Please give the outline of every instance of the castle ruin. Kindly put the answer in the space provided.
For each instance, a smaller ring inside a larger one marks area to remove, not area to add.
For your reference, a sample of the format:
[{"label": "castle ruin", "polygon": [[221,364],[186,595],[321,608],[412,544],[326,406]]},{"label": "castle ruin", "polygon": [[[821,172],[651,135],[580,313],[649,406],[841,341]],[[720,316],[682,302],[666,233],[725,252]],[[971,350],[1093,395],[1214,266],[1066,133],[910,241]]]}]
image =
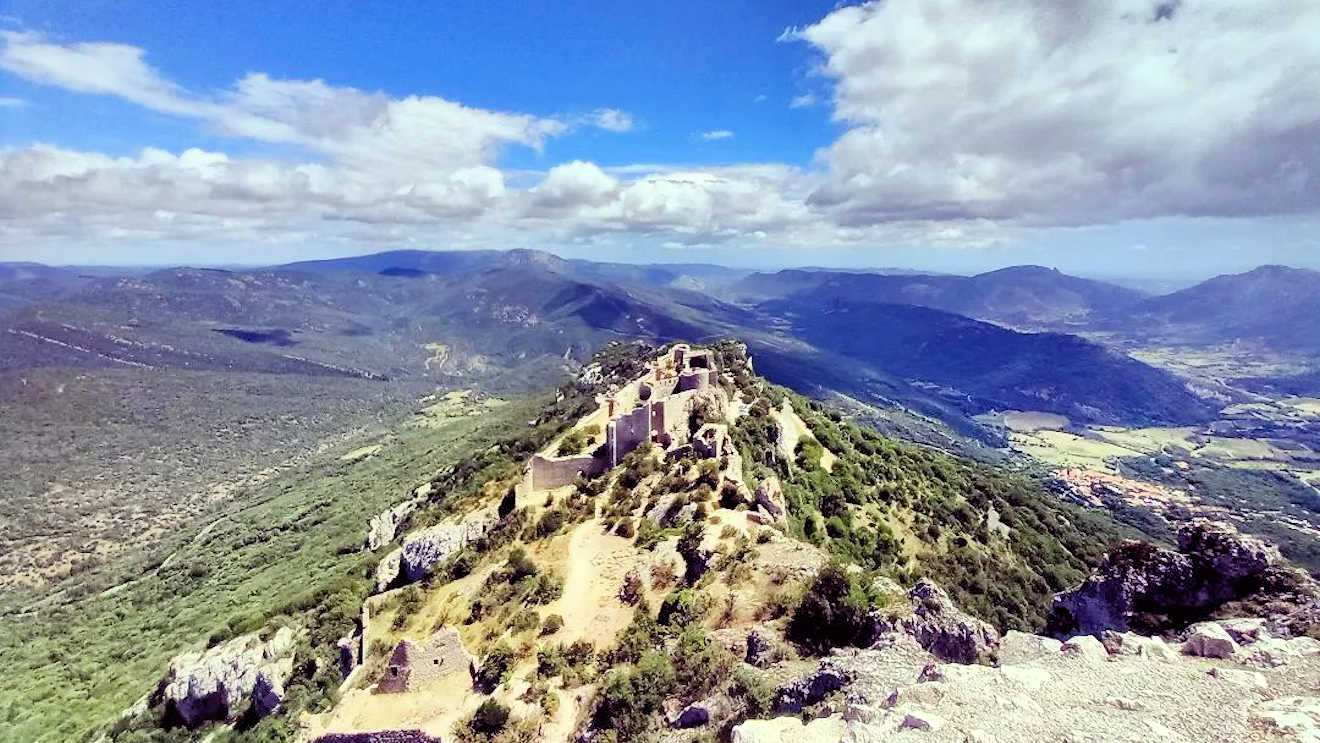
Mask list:
[{"label": "castle ruin", "polygon": [[694,400],[701,391],[710,388],[716,380],[717,371],[712,351],[679,344],[647,365],[647,372],[610,394],[601,398],[599,411],[583,421],[604,420],[604,441],[587,453],[567,456],[553,456],[550,450],[533,455],[528,472],[529,490],[547,490],[571,484],[578,475],[592,476],[617,466],[626,455],[648,440],[666,449],[689,439],[688,422]]}]

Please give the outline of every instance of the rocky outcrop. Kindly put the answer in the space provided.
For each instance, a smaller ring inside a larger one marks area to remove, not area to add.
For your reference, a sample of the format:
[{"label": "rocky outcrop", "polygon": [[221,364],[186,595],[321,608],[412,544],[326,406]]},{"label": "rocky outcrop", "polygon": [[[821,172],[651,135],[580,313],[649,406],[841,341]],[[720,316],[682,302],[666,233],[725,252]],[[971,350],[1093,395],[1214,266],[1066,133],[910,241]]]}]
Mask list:
[{"label": "rocky outcrop", "polygon": [[1181,627],[1232,600],[1241,599],[1260,589],[1269,571],[1277,570],[1278,552],[1260,540],[1239,534],[1227,525],[1199,519],[1181,529],[1177,552],[1134,540],[1114,549],[1081,585],[1055,596],[1046,632],[1059,638],[1079,634],[1095,635],[1105,630],[1157,633]]},{"label": "rocky outcrop", "polygon": [[765,523],[783,523],[786,519],[786,506],[783,495],[776,478],[768,478],[757,487],[754,497],[754,501],[757,512],[764,515],[759,520]]},{"label": "rocky outcrop", "polygon": [[414,582],[428,576],[439,564],[464,547],[483,537],[494,523],[494,514],[482,510],[459,522],[440,524],[409,534],[404,540],[401,559],[401,572],[408,582]]},{"label": "rocky outcrop", "polygon": [[1000,637],[992,626],[963,612],[955,606],[944,590],[930,581],[920,581],[907,593],[911,612],[905,615],[879,613],[873,615],[877,636],[892,632],[902,633],[912,638],[930,653],[943,660],[961,663],[976,663],[991,660],[999,646]]},{"label": "rocky outcrop", "polygon": [[385,555],[377,565],[375,573],[375,592],[379,593],[393,587],[399,580],[402,568],[402,562],[403,552],[402,548],[396,548]]},{"label": "rocky outcrop", "polygon": [[798,713],[804,707],[821,701],[831,692],[841,688],[849,680],[847,674],[828,660],[821,662],[817,670],[809,675],[789,681],[776,689],[773,706],[778,713]]},{"label": "rocky outcrop", "polygon": [[419,500],[409,500],[398,504],[368,519],[365,545],[367,550],[372,552],[395,540],[399,536],[399,531],[405,521],[417,508],[419,504]]},{"label": "rocky outcrop", "polygon": [[243,701],[250,700],[250,713],[259,718],[277,710],[284,697],[284,685],[292,674],[295,633],[288,627],[279,629],[270,640],[264,642],[256,635],[241,636],[205,651],[183,653],[173,658],[157,692],[164,705],[167,718],[192,729],[208,721],[232,721],[241,710]]}]

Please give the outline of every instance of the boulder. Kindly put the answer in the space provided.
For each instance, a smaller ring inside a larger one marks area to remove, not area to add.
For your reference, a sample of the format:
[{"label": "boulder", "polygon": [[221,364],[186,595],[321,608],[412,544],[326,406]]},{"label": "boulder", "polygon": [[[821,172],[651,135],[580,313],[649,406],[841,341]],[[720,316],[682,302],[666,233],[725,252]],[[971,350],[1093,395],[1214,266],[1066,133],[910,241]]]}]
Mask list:
[{"label": "boulder", "polygon": [[716,696],[695,702],[682,709],[674,719],[673,727],[681,729],[703,726],[727,717],[732,711],[731,705],[726,698]]},{"label": "boulder", "polygon": [[1230,635],[1219,624],[1212,622],[1206,622],[1191,626],[1182,646],[1183,654],[1220,659],[1232,657],[1239,648]]},{"label": "boulder", "polygon": [[746,640],[746,647],[745,662],[755,667],[763,668],[775,662],[779,653],[773,642],[760,632],[753,630],[748,633]]},{"label": "boulder", "polygon": [[774,708],[776,712],[798,713],[804,707],[821,701],[830,693],[842,687],[849,679],[845,672],[828,660],[821,662],[817,670],[809,675],[790,681],[778,687],[775,693]]},{"label": "boulder", "polygon": [[1168,645],[1163,639],[1156,637],[1147,637],[1130,632],[1115,632],[1111,630],[1104,630],[1100,636],[1101,642],[1111,656],[1138,656],[1162,662],[1169,662],[1177,660],[1179,653]]},{"label": "boulder", "polygon": [[900,725],[900,729],[910,729],[931,732],[939,731],[946,725],[945,721],[930,711],[917,709],[907,711]]},{"label": "boulder", "polygon": [[945,685],[940,682],[926,682],[910,685],[900,686],[892,691],[885,700],[881,702],[881,708],[892,709],[901,706],[917,705],[936,706],[943,698],[945,694]]},{"label": "boulder", "polygon": [[754,495],[754,502],[756,507],[763,512],[770,523],[783,522],[786,518],[786,506],[783,495],[777,480],[770,478],[760,484],[757,488]]},{"label": "boulder", "polygon": [[1181,528],[1177,552],[1139,541],[1128,542],[1111,551],[1083,583],[1054,597],[1046,632],[1057,637],[1081,634],[1097,634],[1107,629],[1121,631],[1139,628],[1145,617],[1160,614],[1184,614],[1199,610],[1208,611],[1226,602],[1246,596],[1256,589],[1262,576],[1279,561],[1277,551],[1260,540],[1240,534],[1226,524],[1198,519]]},{"label": "boulder", "polygon": [[1075,656],[1087,662],[1096,663],[1102,663],[1109,660],[1109,654],[1104,645],[1097,638],[1087,635],[1073,637],[1063,643],[1061,650],[1064,654]]},{"label": "boulder", "polygon": [[1003,662],[1008,663],[1027,661],[1042,657],[1056,655],[1061,649],[1062,643],[1057,639],[1022,632],[1015,630],[1010,630],[1002,637],[1000,645],[1000,657]]},{"label": "boulder", "polygon": [[208,721],[232,721],[243,701],[251,699],[251,711],[259,718],[278,708],[284,696],[284,685],[292,674],[295,633],[288,627],[279,629],[270,640],[264,642],[255,634],[241,636],[205,651],[181,653],[173,658],[158,688],[158,694],[165,706],[167,716],[190,728],[195,728]]},{"label": "boulder", "polygon": [[846,731],[845,723],[836,718],[819,718],[807,723],[796,717],[783,716],[764,720],[749,720],[732,728],[729,743],[839,743]]},{"label": "boulder", "polygon": [[912,614],[892,618],[882,612],[872,614],[875,635],[890,632],[900,632],[911,637],[926,650],[942,660],[967,664],[985,661],[993,657],[999,648],[1000,637],[991,625],[964,613],[955,606],[943,589],[931,582],[922,580],[907,593]]}]

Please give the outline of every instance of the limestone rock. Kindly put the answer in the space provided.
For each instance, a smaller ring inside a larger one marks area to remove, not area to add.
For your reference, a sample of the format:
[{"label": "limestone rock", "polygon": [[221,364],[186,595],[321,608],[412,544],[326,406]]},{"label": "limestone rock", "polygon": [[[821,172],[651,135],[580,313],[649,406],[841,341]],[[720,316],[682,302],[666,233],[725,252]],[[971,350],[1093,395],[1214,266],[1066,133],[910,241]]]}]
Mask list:
[{"label": "limestone rock", "polygon": [[402,560],[403,552],[402,548],[396,548],[385,555],[378,564],[375,573],[375,592],[379,593],[392,587],[399,579],[402,567]]},{"label": "limestone rock", "polygon": [[846,731],[845,723],[835,718],[819,718],[806,723],[796,717],[783,716],[765,720],[748,720],[731,729],[730,743],[839,743]]},{"label": "limestone rock", "polygon": [[1056,639],[1022,632],[1015,630],[1010,630],[1002,637],[1000,645],[1000,657],[1003,662],[1020,662],[1057,654],[1062,649],[1062,642]]},{"label": "limestone rock", "polygon": [[1299,697],[1279,698],[1258,703],[1251,710],[1251,718],[1271,730],[1289,736],[1293,740],[1308,743],[1317,743],[1320,739],[1320,697]]},{"label": "limestone rock", "polygon": [[403,574],[409,582],[414,582],[427,576],[442,562],[465,546],[483,537],[493,523],[492,513],[479,512],[458,523],[439,524],[410,534],[404,539],[401,562]]},{"label": "limestone rock", "polygon": [[1111,656],[1138,656],[1161,662],[1171,662],[1176,660],[1179,654],[1162,639],[1157,637],[1146,637],[1130,632],[1115,632],[1111,630],[1106,630],[1101,633],[1100,640]]},{"label": "limestone rock", "polygon": [[828,660],[821,662],[817,670],[811,674],[788,682],[778,687],[775,693],[774,709],[778,712],[798,713],[803,707],[823,700],[829,693],[842,687],[848,680],[848,675]]},{"label": "limestone rock", "polygon": [[295,633],[288,627],[279,629],[270,640],[263,642],[254,634],[239,637],[205,651],[181,653],[172,659],[157,692],[166,706],[166,713],[191,729],[205,722],[231,720],[243,700],[252,699],[252,711],[259,717],[277,709],[284,696],[284,684],[292,674]]},{"label": "limestone rock", "polygon": [[944,684],[939,682],[927,682],[897,687],[881,704],[882,708],[891,709],[901,706],[917,705],[936,706],[944,697]]},{"label": "limestone rock", "polygon": [[774,642],[758,631],[753,630],[748,633],[746,640],[746,647],[745,662],[755,667],[763,668],[774,663],[780,653]]},{"label": "limestone rock", "polygon": [[913,709],[906,713],[900,725],[901,729],[910,729],[931,732],[939,731],[946,724],[944,720],[928,710]]},{"label": "limestone rock", "polygon": [[731,706],[726,698],[716,696],[695,702],[682,709],[677,715],[672,726],[681,729],[707,725],[713,721],[722,719],[732,712]]},{"label": "limestone rock", "polygon": [[1237,652],[1238,647],[1232,638],[1218,623],[1206,622],[1191,626],[1181,649],[1185,654],[1213,658],[1229,658]]},{"label": "limestone rock", "polygon": [[416,509],[419,501],[409,500],[398,504],[370,518],[367,524],[366,549],[373,552],[383,546],[395,540],[403,523]]},{"label": "limestone rock", "polygon": [[1248,688],[1267,689],[1269,683],[1261,672],[1216,667],[1211,669],[1207,673],[1212,676],[1234,685]]},{"label": "limestone rock", "polygon": [[757,487],[754,497],[754,501],[757,509],[765,514],[769,523],[783,522],[786,518],[786,507],[783,495],[777,480],[770,478],[763,482]]},{"label": "limestone rock", "polygon": [[999,634],[988,623],[970,616],[958,609],[940,587],[929,581],[920,581],[907,593],[912,614],[891,619],[878,611],[872,617],[877,635],[886,632],[900,632],[913,638],[925,649],[942,660],[968,664],[987,660],[998,650],[1000,642]]},{"label": "limestone rock", "polygon": [[1107,629],[1122,631],[1131,629],[1136,615],[1143,612],[1167,610],[1208,610],[1248,594],[1259,577],[1279,561],[1278,552],[1258,539],[1238,534],[1231,526],[1206,520],[1195,520],[1180,531],[1178,552],[1139,542],[1129,542],[1112,551],[1080,586],[1055,596],[1047,629],[1054,636],[1098,633]]},{"label": "limestone rock", "polygon": [[1087,662],[1098,663],[1109,661],[1109,654],[1104,645],[1094,637],[1087,635],[1082,635],[1070,639],[1062,645],[1062,652],[1071,655],[1078,657]]}]

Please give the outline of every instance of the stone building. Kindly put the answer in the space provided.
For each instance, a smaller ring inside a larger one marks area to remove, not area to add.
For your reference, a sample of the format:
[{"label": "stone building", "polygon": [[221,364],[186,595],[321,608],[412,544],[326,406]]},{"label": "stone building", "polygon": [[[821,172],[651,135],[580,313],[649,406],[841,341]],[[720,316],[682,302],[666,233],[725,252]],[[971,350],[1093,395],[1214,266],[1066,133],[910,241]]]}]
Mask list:
[{"label": "stone building", "polygon": [[453,674],[462,672],[471,675],[475,672],[475,661],[466,651],[456,629],[451,627],[443,627],[424,642],[415,642],[405,639],[396,646],[382,677],[375,687],[375,693],[396,693],[416,690],[430,683],[441,680]]},{"label": "stone building", "polygon": [[545,490],[569,484],[579,475],[591,476],[612,468],[645,441],[653,441],[665,448],[688,441],[688,420],[694,398],[698,392],[712,386],[717,378],[713,352],[705,349],[695,350],[681,343],[648,365],[647,372],[600,401],[606,418],[604,444],[590,453],[560,457],[539,453],[532,458],[528,474],[530,490]]}]

